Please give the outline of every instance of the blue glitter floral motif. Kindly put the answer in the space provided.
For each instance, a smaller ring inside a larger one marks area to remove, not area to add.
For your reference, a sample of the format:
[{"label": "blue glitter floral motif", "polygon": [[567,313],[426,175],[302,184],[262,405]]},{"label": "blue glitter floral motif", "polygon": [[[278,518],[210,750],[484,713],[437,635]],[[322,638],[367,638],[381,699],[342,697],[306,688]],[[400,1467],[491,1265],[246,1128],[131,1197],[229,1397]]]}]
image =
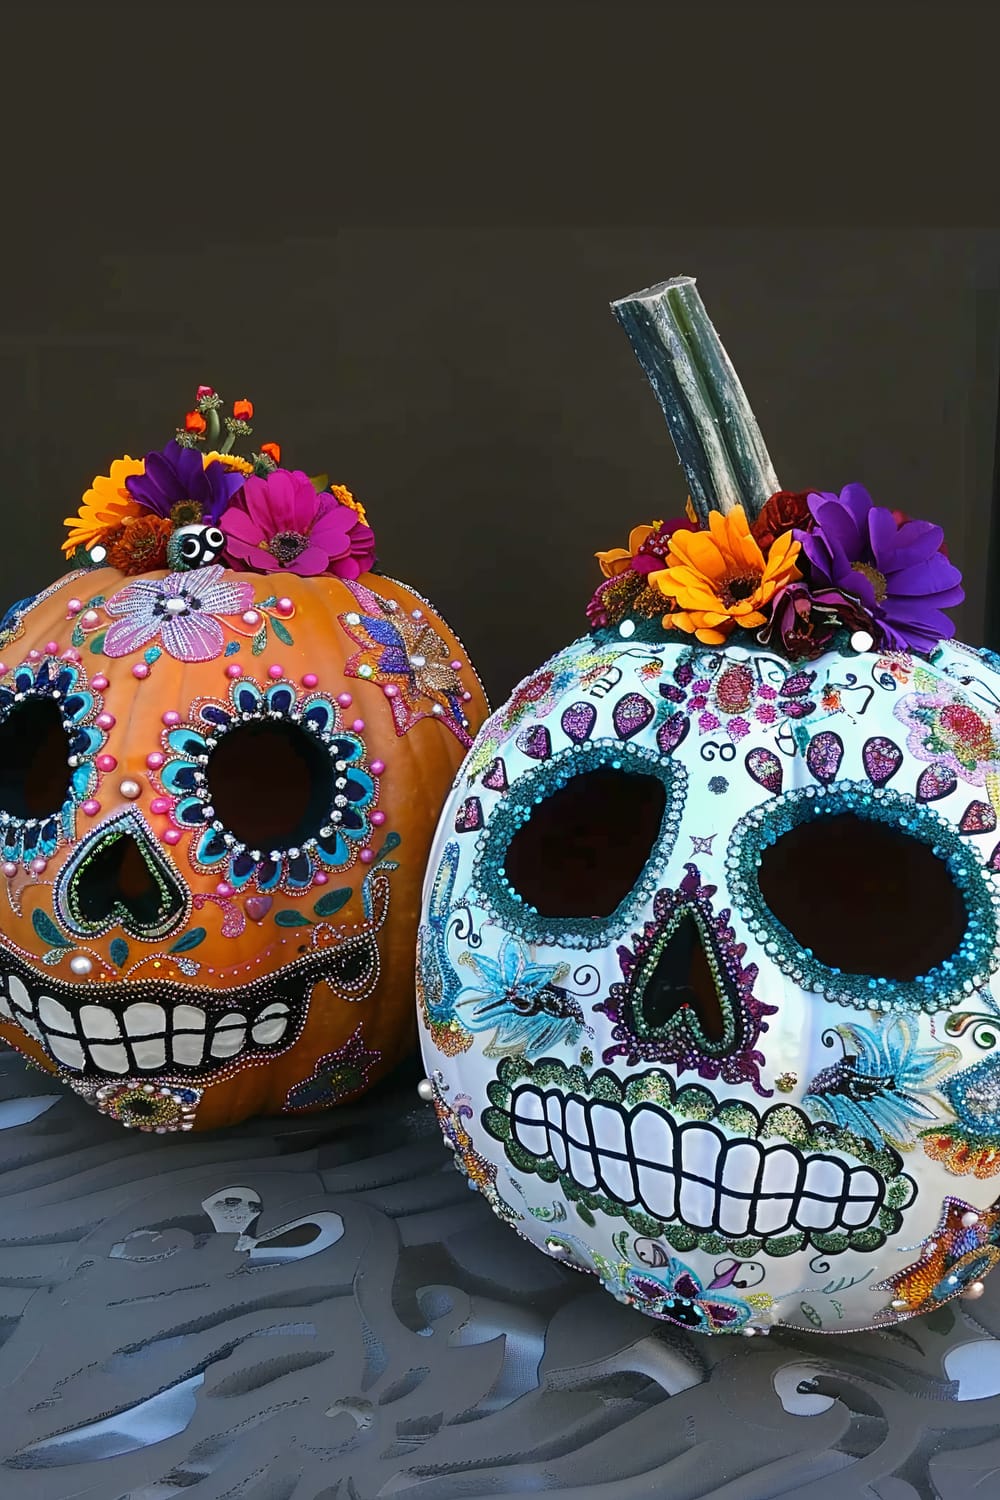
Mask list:
[{"label": "blue glitter floral motif", "polygon": [[585,1025],[579,1003],[560,985],[570,969],[566,962],[553,965],[532,963],[527,950],[510,935],[504,939],[496,959],[466,950],[458,961],[474,971],[478,983],[464,987],[455,1005],[465,1026],[472,1032],[495,1033],[493,1038],[484,1049],[484,1056],[499,1056],[518,1051],[530,1059],[561,1043],[576,1043]]},{"label": "blue glitter floral motif", "polygon": [[[189,855],[195,867],[223,878],[237,890],[252,885],[264,893],[279,888],[295,892],[310,887],[318,869],[341,869],[350,865],[371,833],[369,811],[375,799],[375,781],[364,766],[365,745],[357,735],[341,728],[336,706],[324,695],[309,691],[298,697],[294,685],[281,681],[264,688],[245,675],[232,684],[229,703],[203,699],[192,705],[189,723],[165,730],[162,744],[170,757],[158,775],[164,791],[176,799],[171,815],[176,827],[194,834]],[[248,848],[214,816],[208,786],[207,768],[211,753],[226,734],[246,723],[282,721],[289,721],[316,738],[329,755],[335,775],[333,804],[322,827],[298,847],[266,850]]]},{"label": "blue glitter floral motif", "polygon": [[[683,764],[633,743],[608,738],[570,747],[522,774],[511,786],[502,803],[497,806],[478,841],[469,894],[471,900],[486,907],[502,926],[518,931],[527,941],[574,948],[597,949],[624,931],[635,915],[653,896],[660,873],[675,844],[686,793],[687,774]],[[521,897],[507,878],[505,867],[506,854],[517,830],[530,819],[533,808],[577,776],[603,767],[629,774],[656,776],[666,789],[666,810],[642,877],[610,916],[599,918],[554,918],[542,915]]]},{"label": "blue glitter floral motif", "polygon": [[92,796],[100,781],[95,759],[107,736],[94,722],[102,707],[102,698],[90,688],[82,666],[47,657],[37,664],[24,663],[16,667],[0,687],[0,723],[6,723],[24,702],[47,701],[58,707],[66,734],[68,782],[61,806],[40,817],[20,817],[6,811],[0,812],[0,851],[5,861],[27,864],[35,857],[51,858],[62,841],[72,841],[75,835],[77,806]]},{"label": "blue glitter floral motif", "polygon": [[[752,810],[734,827],[727,853],[727,868],[734,905],[766,951],[795,983],[832,1001],[853,1007],[909,1013],[943,1011],[983,986],[997,964],[996,891],[976,852],[964,842],[958,830],[932,809],[905,794],[864,782],[837,782],[829,786],[809,786],[789,791]],[[966,907],[967,927],[952,957],[911,980],[847,973],[819,962],[809,950],[802,948],[769,908],[760,890],[757,876],[763,851],[791,829],[807,821],[846,813],[890,825],[930,847],[943,862]]]},{"label": "blue glitter floral motif", "polygon": [[816,1075],[809,1084],[802,1103],[814,1119],[828,1120],[880,1146],[885,1141],[900,1149],[912,1149],[917,1132],[942,1116],[942,1102],[934,1087],[961,1057],[960,1050],[947,1044],[919,1047],[919,1022],[913,1017],[895,1016],[877,1023],[874,1029],[853,1022],[839,1025],[823,1035],[827,1046],[837,1037],[843,1048],[842,1058]]}]

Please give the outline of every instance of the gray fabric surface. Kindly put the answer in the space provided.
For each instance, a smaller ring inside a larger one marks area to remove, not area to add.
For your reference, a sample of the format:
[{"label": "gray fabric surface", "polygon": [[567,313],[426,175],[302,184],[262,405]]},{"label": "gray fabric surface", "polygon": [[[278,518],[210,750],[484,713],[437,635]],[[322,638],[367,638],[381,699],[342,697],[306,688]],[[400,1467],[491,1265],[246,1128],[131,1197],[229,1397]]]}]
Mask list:
[{"label": "gray fabric surface", "polygon": [[452,1166],[409,1068],[356,1107],[308,1119],[260,1120],[217,1135],[151,1138],[127,1134],[9,1053],[0,1056],[0,1495],[3,1500],[360,1500],[402,1496],[439,1500],[549,1492],[592,1500],[661,1496],[669,1500],[856,1500],[966,1500],[1000,1494],[1000,1274],[977,1303],[956,1303],[898,1329],[841,1339],[781,1333],[754,1339],[693,1337],[620,1306],[590,1280],[544,1258],[498,1222]]}]

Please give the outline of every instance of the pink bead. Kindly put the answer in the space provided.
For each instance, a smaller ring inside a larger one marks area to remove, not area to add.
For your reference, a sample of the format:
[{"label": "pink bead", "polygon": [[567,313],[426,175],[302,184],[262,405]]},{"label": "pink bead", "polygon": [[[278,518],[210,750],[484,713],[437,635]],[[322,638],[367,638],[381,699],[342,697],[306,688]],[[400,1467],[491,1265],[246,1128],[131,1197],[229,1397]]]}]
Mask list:
[{"label": "pink bead", "polygon": [[156,797],[150,801],[150,811],[155,814],[162,814],[168,812],[171,804],[169,799],[165,797]]},{"label": "pink bead", "polygon": [[226,677],[232,680],[238,679],[242,674],[243,668],[236,663],[232,663],[225,668],[225,673]]},{"label": "pink bead", "polygon": [[113,728],[116,722],[115,716],[108,712],[101,712],[96,719],[96,725],[102,729],[107,730]]},{"label": "pink bead", "polygon": [[172,827],[165,830],[162,836],[163,842],[172,845],[176,845],[182,837],[181,830]]},{"label": "pink bead", "polygon": [[356,733],[360,733],[364,731],[365,727],[365,720],[358,718],[353,721],[351,727]]},{"label": "pink bead", "polygon": [[103,772],[111,772],[116,768],[118,763],[116,757],[110,754],[105,753],[97,756],[95,762],[98,769]]},{"label": "pink bead", "polygon": [[294,612],[295,607],[293,601],[285,595],[277,600],[275,607],[275,612],[284,617],[290,617]]},{"label": "pink bead", "polygon": [[162,715],[162,722],[169,727],[175,726],[181,722],[181,716],[179,712],[175,710],[167,710]]},{"label": "pink bead", "polygon": [[67,613],[71,616],[79,614],[83,607],[82,601],[74,596],[67,601]]},{"label": "pink bead", "polygon": [[460,660],[456,659],[451,661],[450,666],[452,670],[457,672],[461,669],[463,664]]},{"label": "pink bead", "polygon": [[58,655],[59,649],[59,642],[51,641],[46,644],[46,654],[53,656]]},{"label": "pink bead", "polygon": [[314,877],[315,884],[320,885],[327,884],[329,877],[324,871],[317,871]]},{"label": "pink bead", "polygon": [[9,879],[16,875],[18,871],[18,865],[11,861],[4,861],[2,867],[3,874]]},{"label": "pink bead", "polygon": [[32,648],[27,653],[28,661],[37,662],[41,659],[42,654],[39,650]]},{"label": "pink bead", "polygon": [[380,826],[384,824],[386,820],[386,815],[382,810],[377,810],[371,813],[371,821],[374,826]]},{"label": "pink bead", "polygon": [[336,700],[339,706],[345,708],[350,707],[353,701],[352,695],[346,691],[339,694]]},{"label": "pink bead", "polygon": [[244,612],[241,617],[244,624],[251,627],[259,625],[261,621],[261,615],[259,611],[251,609]]},{"label": "pink bead", "polygon": [[272,664],[268,669],[268,676],[273,680],[277,680],[283,677],[284,673],[283,668],[278,664]]},{"label": "pink bead", "polygon": [[67,662],[78,664],[81,660],[81,654],[76,648],[70,647],[61,653],[60,659]]},{"label": "pink bead", "polygon": [[218,896],[222,898],[230,898],[234,893],[234,888],[227,881],[221,881],[217,883],[215,890]]},{"label": "pink bead", "polygon": [[359,857],[362,863],[369,864],[374,860],[374,851],[369,848],[366,848],[361,850]]},{"label": "pink bead", "polygon": [[101,811],[101,804],[95,799],[87,799],[81,804],[83,812],[90,817],[96,816]]},{"label": "pink bead", "polygon": [[146,760],[146,764],[149,769],[157,770],[164,764],[165,758],[164,754],[158,751],[154,751],[147,754]]},{"label": "pink bead", "polygon": [[461,697],[462,701],[466,702],[471,701],[472,695],[470,691],[467,690],[462,693]]},{"label": "pink bead", "polygon": [[44,873],[47,867],[48,861],[43,857],[39,856],[31,860],[29,867],[30,871],[35,874],[40,875]]},{"label": "pink bead", "polygon": [[386,698],[391,699],[398,695],[398,687],[393,684],[386,684],[383,688],[383,692]]},{"label": "pink bead", "polygon": [[385,769],[385,765],[383,761],[379,760],[375,760],[370,763],[370,769],[372,773],[377,776],[381,775]]},{"label": "pink bead", "polygon": [[100,617],[97,611],[93,609],[87,609],[81,617],[81,624],[86,628],[92,628],[98,624]]},{"label": "pink bead", "polygon": [[308,689],[316,688],[319,678],[315,673],[310,672],[304,674],[301,679],[302,684]]},{"label": "pink bead", "polygon": [[105,690],[109,684],[108,678],[103,674],[97,674],[92,679],[92,685],[96,690],[101,691]]},{"label": "pink bead", "polygon": [[147,663],[141,662],[133,666],[131,670],[133,677],[139,680],[144,680],[150,675],[150,668]]},{"label": "pink bead", "polygon": [[9,669],[5,663],[0,662],[0,677],[7,675]]}]

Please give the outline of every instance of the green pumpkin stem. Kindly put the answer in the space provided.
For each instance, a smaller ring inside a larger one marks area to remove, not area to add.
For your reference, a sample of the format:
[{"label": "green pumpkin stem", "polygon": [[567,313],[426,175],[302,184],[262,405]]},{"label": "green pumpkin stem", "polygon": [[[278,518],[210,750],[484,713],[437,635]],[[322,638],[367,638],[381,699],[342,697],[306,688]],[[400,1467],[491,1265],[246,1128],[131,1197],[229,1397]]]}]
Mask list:
[{"label": "green pumpkin stem", "polygon": [[663,410],[676,451],[686,475],[692,506],[703,526],[710,510],[728,511],[741,504],[751,522],[756,517],[766,499],[780,488],[764,440],[738,377],[705,310],[692,277],[677,277],[611,303],[612,311],[623,328]]}]

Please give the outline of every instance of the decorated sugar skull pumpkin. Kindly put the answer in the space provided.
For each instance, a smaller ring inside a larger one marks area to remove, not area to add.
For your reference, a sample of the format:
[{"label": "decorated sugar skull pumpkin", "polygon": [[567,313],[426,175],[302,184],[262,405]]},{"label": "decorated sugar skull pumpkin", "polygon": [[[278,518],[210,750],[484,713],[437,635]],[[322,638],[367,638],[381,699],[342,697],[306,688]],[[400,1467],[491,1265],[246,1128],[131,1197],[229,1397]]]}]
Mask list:
[{"label": "decorated sugar skull pumpkin", "polygon": [[859,484],[838,492],[781,492],[738,382],[687,278],[615,305],[667,414],[692,492],[686,521],[635,528],[626,547],[599,555],[605,579],[588,608],[591,630],[526,680],[482,728],[442,816],[425,883],[418,993],[428,1098],[460,1167],[502,1218],[548,1254],[597,1276],[616,1297],[654,1316],[706,1333],[764,1333],[777,1324],[832,1332],[897,1322],[958,1295],[975,1297],[1000,1254],[1000,946],[1000,659],[952,642],[946,610],[963,596],[938,528],[875,505]]},{"label": "decorated sugar skull pumpkin", "polygon": [[116,462],[68,523],[73,572],[9,612],[0,629],[0,1037],[125,1126],[158,1132],[216,1127],[255,1113],[311,1111],[359,1094],[412,1047],[412,954],[426,853],[443,797],[485,709],[480,686],[457,640],[424,599],[399,582],[371,573],[375,547],[363,512],[346,489],[279,467],[280,451],[271,443],[245,461],[228,450],[249,431],[250,404],[239,401],[223,427],[217,393],[203,387],[184,427],[162,452]]}]

